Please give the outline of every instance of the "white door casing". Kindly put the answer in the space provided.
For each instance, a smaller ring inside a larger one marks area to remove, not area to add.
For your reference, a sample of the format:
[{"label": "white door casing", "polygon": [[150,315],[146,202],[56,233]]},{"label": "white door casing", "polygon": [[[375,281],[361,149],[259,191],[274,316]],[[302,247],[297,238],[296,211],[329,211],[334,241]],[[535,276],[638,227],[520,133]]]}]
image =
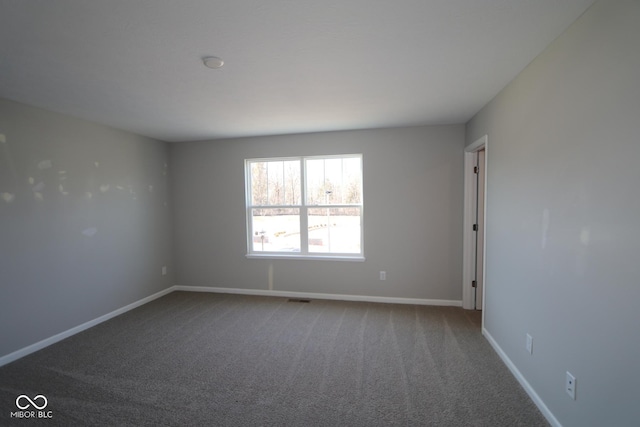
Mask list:
[{"label": "white door casing", "polygon": [[484,195],[485,191],[485,150],[484,148],[477,151],[477,195],[476,199],[477,203],[477,207],[476,212],[477,218],[476,222],[477,226],[476,239],[476,270],[475,279],[477,284],[475,290],[475,310],[483,310],[484,282],[484,230],[485,226],[484,215],[485,211],[484,206],[485,199]]},{"label": "white door casing", "polygon": [[[463,232],[463,309],[476,309],[476,289],[472,287],[472,283],[475,279],[476,267],[476,232],[472,229],[477,220],[477,183],[474,168],[477,164],[478,152],[484,148],[484,182],[482,186],[484,191],[482,223],[478,224],[479,228],[486,232],[487,171],[486,166],[488,162],[488,137],[487,134],[465,148],[464,157],[464,199]],[[482,287],[478,309],[483,309],[483,320],[484,316],[485,299],[487,286],[485,278],[486,255],[482,257],[481,274]],[[483,254],[486,254],[486,239],[482,239]]]}]

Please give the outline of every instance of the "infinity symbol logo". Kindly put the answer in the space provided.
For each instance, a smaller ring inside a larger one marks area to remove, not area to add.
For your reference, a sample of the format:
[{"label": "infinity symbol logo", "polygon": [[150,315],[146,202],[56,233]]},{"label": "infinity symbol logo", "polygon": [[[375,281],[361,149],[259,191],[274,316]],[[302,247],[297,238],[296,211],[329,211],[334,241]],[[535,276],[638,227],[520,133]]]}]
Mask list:
[{"label": "infinity symbol logo", "polygon": [[[39,410],[43,409],[47,406],[48,402],[46,397],[42,395],[36,395],[33,400],[29,397],[25,395],[21,395],[16,398],[16,405],[19,409],[23,410],[29,408],[29,406],[32,406]],[[44,403],[40,406],[35,402],[41,399]],[[29,403],[24,404],[24,406],[21,405],[20,402],[25,400]]]}]

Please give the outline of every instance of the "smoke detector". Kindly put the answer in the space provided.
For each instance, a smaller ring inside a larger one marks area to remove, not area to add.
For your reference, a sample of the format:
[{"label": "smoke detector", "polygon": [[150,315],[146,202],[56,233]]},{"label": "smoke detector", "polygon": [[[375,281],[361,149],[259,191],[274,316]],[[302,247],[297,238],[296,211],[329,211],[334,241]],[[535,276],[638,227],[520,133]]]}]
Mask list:
[{"label": "smoke detector", "polygon": [[211,57],[204,57],[203,60],[204,65],[209,68],[213,69],[217,69],[221,68],[224,64],[224,62],[221,58],[213,56],[209,56]]}]

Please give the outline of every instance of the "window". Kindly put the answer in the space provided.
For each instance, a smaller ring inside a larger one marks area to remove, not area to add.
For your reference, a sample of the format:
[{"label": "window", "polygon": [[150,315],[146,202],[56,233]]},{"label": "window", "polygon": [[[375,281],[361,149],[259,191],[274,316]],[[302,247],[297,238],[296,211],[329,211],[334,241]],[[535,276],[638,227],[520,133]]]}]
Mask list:
[{"label": "window", "polygon": [[362,171],[362,154],[350,155],[245,160],[248,256],[285,256],[305,258],[363,258],[362,224],[363,220]]}]

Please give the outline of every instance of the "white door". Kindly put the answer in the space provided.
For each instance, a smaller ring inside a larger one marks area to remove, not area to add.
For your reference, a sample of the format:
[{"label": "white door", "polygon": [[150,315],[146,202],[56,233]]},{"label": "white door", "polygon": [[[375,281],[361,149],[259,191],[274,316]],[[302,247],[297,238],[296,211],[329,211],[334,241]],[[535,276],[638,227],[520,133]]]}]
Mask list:
[{"label": "white door", "polygon": [[477,199],[476,222],[477,226],[476,239],[476,267],[475,310],[482,310],[483,303],[484,253],[484,215],[485,209],[484,205],[485,201],[485,152],[484,148],[477,152]]}]

